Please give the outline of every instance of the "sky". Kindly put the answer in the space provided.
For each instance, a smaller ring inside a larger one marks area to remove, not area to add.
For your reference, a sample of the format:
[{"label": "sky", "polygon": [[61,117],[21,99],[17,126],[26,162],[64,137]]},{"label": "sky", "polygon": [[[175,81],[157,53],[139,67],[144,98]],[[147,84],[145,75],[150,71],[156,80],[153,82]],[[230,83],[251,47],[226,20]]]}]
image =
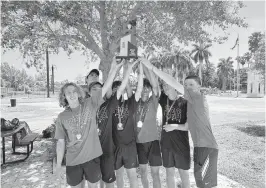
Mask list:
[{"label": "sky", "polygon": [[[227,30],[230,34],[227,41],[222,44],[213,44],[210,50],[212,54],[212,57],[210,57],[210,62],[214,63],[216,67],[220,58],[226,58],[230,56],[235,61],[234,66],[236,69],[236,63],[235,59],[237,56],[237,48],[231,50],[235,43],[238,34],[239,32],[239,54],[240,56],[247,52],[248,52],[248,37],[254,32],[265,32],[265,1],[244,1],[245,6],[247,7],[240,9],[239,16],[245,19],[248,24],[248,28],[239,28],[235,26]],[[98,68],[99,62],[93,62],[88,65],[86,62],[86,57],[82,55],[82,52],[74,52],[71,56],[67,56],[67,54],[63,51],[58,54],[50,54],[49,58],[51,67],[52,63],[56,67],[54,72],[55,76],[55,81],[61,81],[66,80],[73,81],[79,76],[85,76],[91,69]],[[13,65],[17,68],[20,69],[24,68],[28,74],[34,76],[37,72],[34,67],[28,69],[23,63],[22,56],[17,49],[12,51],[9,51],[3,54],[3,50],[1,53],[1,62],[7,62],[11,65]]]}]

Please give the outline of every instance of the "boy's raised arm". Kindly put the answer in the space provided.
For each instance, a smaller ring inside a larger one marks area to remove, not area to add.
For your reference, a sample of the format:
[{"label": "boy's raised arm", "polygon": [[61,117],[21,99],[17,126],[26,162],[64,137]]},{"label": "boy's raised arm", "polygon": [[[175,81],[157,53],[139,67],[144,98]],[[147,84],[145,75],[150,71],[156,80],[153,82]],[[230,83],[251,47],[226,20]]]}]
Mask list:
[{"label": "boy's raised arm", "polygon": [[183,85],[182,85],[174,78],[168,74],[160,70],[154,66],[149,62],[150,61],[144,58],[140,58],[141,62],[142,63],[150,70],[151,70],[159,77],[163,80],[169,85],[175,89],[180,93],[183,95],[184,93],[184,89]]},{"label": "boy's raised arm", "polygon": [[[119,99],[123,93],[124,90],[128,84],[130,74],[132,70],[132,69],[134,66],[139,60],[134,61],[136,62],[130,63],[129,62],[128,67],[124,75],[123,81],[122,81],[121,85],[117,91],[117,99]],[[132,94],[132,90],[131,88],[127,88],[127,93],[129,98],[130,98]],[[130,92],[131,90],[131,94]]]},{"label": "boy's raised arm", "polygon": [[107,98],[111,98],[110,97],[112,94],[111,86],[118,70],[120,69],[124,62],[124,60],[123,60],[119,63],[117,63],[116,58],[117,57],[114,57],[112,63],[111,68],[108,75],[108,78],[107,78],[105,83],[102,88],[102,97],[103,99],[105,95],[105,93]]}]

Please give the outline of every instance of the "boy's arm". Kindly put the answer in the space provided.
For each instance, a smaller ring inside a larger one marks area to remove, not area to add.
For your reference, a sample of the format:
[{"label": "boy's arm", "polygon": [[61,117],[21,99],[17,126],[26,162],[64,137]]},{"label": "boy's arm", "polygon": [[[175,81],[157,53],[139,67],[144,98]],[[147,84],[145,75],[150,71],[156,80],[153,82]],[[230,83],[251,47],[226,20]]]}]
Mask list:
[{"label": "boy's arm", "polygon": [[57,157],[56,156],[57,160],[57,167],[61,167],[62,162],[63,160],[65,149],[65,140],[63,139],[58,139],[56,147],[56,151]]},{"label": "boy's arm", "polygon": [[175,89],[180,93],[183,95],[184,93],[184,89],[183,85],[182,85],[176,80],[171,76],[168,74],[158,69],[149,62],[150,61],[144,58],[140,58],[142,63],[149,69],[151,70],[159,77],[163,80],[169,85]]},{"label": "boy's arm", "polygon": [[138,102],[141,96],[141,93],[143,89],[143,76],[144,78],[143,72],[143,68],[142,64],[139,64],[139,73],[138,78],[139,76],[137,88],[135,95],[135,100]]},{"label": "boy's arm", "polygon": [[123,60],[119,63],[116,62],[116,57],[114,57],[112,63],[111,68],[108,75],[108,78],[107,78],[105,83],[102,88],[102,97],[103,99],[106,93],[107,100],[109,98],[112,94],[111,86],[118,70],[120,69],[124,62],[124,60]]},{"label": "boy's arm", "polygon": [[185,88],[184,89],[184,97],[189,103],[193,104],[195,100],[200,98],[203,93],[199,90],[193,90],[189,89],[189,90]]},{"label": "boy's arm", "polygon": [[187,122],[184,124],[168,124],[163,126],[163,129],[167,132],[169,132],[175,130],[188,131],[188,126]]},{"label": "boy's arm", "polygon": [[128,84],[129,80],[130,72],[131,74],[132,69],[134,66],[138,61],[137,59],[135,62],[131,63],[128,64],[128,67],[124,75],[123,81],[122,81],[121,85],[117,91],[117,98],[118,100],[121,96],[123,92],[126,87],[126,86],[128,87],[127,90],[128,97],[129,99],[132,95],[132,90],[130,86],[128,86],[126,85]]},{"label": "boy's arm", "polygon": [[160,93],[159,88],[158,80],[157,78],[152,71],[149,71],[147,67],[143,66],[143,69],[145,74],[147,78],[151,84],[153,90],[153,94],[154,92],[155,96],[159,96],[158,94]]}]

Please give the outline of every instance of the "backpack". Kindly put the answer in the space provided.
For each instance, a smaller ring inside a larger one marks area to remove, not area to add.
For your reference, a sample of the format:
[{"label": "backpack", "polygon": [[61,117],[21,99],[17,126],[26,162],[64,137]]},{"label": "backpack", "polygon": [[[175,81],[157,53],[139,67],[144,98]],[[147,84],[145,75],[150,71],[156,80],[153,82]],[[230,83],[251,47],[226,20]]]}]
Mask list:
[{"label": "backpack", "polygon": [[20,125],[14,124],[12,122],[11,120],[11,122],[7,120],[6,120],[3,118],[1,118],[1,131],[9,131],[14,129],[18,127]]}]

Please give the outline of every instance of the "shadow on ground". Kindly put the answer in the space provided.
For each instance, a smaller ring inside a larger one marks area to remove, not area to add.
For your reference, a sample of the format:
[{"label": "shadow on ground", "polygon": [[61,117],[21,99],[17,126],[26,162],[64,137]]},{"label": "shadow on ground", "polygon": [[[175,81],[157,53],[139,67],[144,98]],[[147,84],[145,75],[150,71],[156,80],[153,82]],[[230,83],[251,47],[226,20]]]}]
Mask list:
[{"label": "shadow on ground", "polygon": [[[2,178],[1,185],[2,188],[19,187],[23,188],[23,187],[27,188],[44,187],[55,187],[54,181],[52,181],[53,177],[52,170],[51,149],[53,145],[53,141],[49,139],[41,139],[41,140],[34,142],[34,148],[32,153],[26,161],[18,163],[12,164],[8,164],[1,166],[1,174]],[[25,157],[20,155],[11,155],[11,141],[6,143],[6,161],[11,161],[15,159],[19,159]],[[17,151],[25,151],[24,147],[17,149]]]},{"label": "shadow on ground", "polygon": [[265,126],[263,125],[248,125],[245,127],[237,127],[237,130],[241,131],[251,136],[260,137],[265,137]]}]

